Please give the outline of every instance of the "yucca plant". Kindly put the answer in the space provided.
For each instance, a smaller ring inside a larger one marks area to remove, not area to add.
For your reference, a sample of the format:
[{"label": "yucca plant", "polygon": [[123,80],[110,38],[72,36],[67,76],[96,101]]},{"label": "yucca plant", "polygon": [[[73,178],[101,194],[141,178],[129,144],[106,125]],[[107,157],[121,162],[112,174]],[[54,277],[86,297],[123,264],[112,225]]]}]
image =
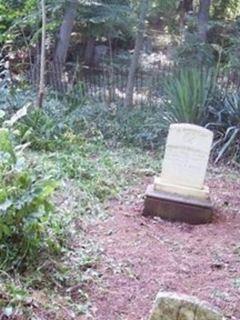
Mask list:
[{"label": "yucca plant", "polygon": [[180,122],[185,123],[190,123],[202,125],[206,121],[207,108],[213,97],[215,89],[216,72],[211,69],[199,69],[182,69],[176,72],[167,79],[164,86],[166,109],[164,115],[164,120],[168,123],[176,123]]},{"label": "yucca plant", "polygon": [[215,112],[216,122],[208,124],[208,128],[209,127],[214,129],[216,138],[215,142],[213,146],[213,150],[215,154],[215,163],[224,158],[240,161],[240,93],[231,93],[226,96],[223,101],[223,105],[221,109]]}]

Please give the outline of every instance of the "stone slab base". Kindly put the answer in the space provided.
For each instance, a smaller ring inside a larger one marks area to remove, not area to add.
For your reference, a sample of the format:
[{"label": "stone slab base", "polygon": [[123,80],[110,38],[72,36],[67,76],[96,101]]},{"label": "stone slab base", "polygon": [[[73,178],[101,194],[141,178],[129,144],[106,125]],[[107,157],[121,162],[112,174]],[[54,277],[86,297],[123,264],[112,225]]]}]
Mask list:
[{"label": "stone slab base", "polygon": [[212,221],[213,213],[213,208],[210,199],[197,199],[190,197],[185,197],[175,194],[168,193],[164,192],[155,191],[153,185],[149,185],[146,191],[143,215],[148,216],[158,216],[166,220],[172,221],[185,222],[191,224],[200,224],[209,223]]}]

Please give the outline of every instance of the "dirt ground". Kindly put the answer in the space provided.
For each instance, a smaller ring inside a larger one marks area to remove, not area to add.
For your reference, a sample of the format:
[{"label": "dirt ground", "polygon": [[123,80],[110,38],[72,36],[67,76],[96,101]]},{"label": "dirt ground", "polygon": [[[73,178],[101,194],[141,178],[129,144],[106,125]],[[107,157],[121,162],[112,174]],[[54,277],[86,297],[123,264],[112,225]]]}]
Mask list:
[{"label": "dirt ground", "polygon": [[143,196],[146,186],[152,179],[148,178],[140,185],[127,191],[117,200],[112,200],[109,204],[110,216],[104,221],[99,221],[89,227],[89,235],[102,249],[102,255],[98,266],[99,280],[92,284],[89,293],[92,304],[91,312],[94,320],[146,320],[158,290],[170,291],[192,295],[204,300],[221,309],[227,319],[240,320],[240,212],[239,208],[240,200],[240,181],[233,173],[229,179],[229,173],[222,174],[213,171],[207,183],[211,188],[211,196],[215,209],[214,222],[208,225],[192,226],[184,224],[165,222],[158,218],[146,218],[141,215],[143,207]]}]

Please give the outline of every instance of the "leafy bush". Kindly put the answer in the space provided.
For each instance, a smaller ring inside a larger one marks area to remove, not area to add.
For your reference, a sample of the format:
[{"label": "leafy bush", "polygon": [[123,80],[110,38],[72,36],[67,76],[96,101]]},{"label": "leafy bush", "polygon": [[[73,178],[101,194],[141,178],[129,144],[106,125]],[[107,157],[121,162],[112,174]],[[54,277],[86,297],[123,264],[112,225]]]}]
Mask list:
[{"label": "leafy bush", "polygon": [[18,122],[17,127],[19,131],[21,140],[22,143],[29,142],[32,148],[36,150],[47,150],[45,151],[53,150],[61,146],[63,142],[61,139],[66,129],[63,123],[59,122],[48,116],[46,112],[41,109],[34,109],[27,114],[22,120]]},{"label": "leafy bush", "polygon": [[176,1],[157,0],[159,1],[152,1],[150,7],[149,5],[149,10],[148,19],[150,23],[156,24],[159,23],[163,30],[166,25],[170,30],[171,31],[178,31],[179,27],[176,20],[176,16],[177,10]]},{"label": "leafy bush", "polygon": [[[17,86],[12,84],[8,74],[6,77],[4,74],[4,78],[0,83],[0,109],[5,111],[6,113],[10,115],[20,109],[24,106],[28,104],[33,102],[35,99],[35,95],[31,89],[23,83],[18,83],[18,85]],[[1,63],[0,66],[1,68]],[[1,77],[1,72],[0,75]]]},{"label": "leafy bush", "polygon": [[[33,103],[34,97],[28,94],[26,90],[15,90],[10,94],[6,95],[11,103],[7,105],[0,102],[0,112],[2,107],[5,114],[4,118],[9,119],[13,114],[24,106],[28,105],[28,111],[27,115],[18,120],[14,127],[19,132],[20,143],[29,143],[31,149],[36,150],[52,151],[61,149],[70,143],[80,144],[87,139],[102,144],[103,138],[111,144],[116,144],[120,142],[127,144],[132,144],[146,148],[153,148],[162,144],[164,140],[165,130],[163,127],[163,115],[161,106],[143,106],[125,111],[121,105],[108,105],[100,103],[91,103],[86,99],[83,91],[84,89],[81,85],[76,87],[65,97],[50,91],[46,98],[43,109],[35,109],[30,107]],[[2,117],[0,113],[0,123],[2,123]]]},{"label": "leafy bush", "polygon": [[[64,97],[51,91],[48,97],[47,95],[43,109],[32,108],[21,120],[17,122],[16,128],[18,130],[21,143],[30,143],[31,149],[38,150],[53,151],[57,149],[61,149],[69,143],[78,143],[83,141],[86,137],[90,138],[99,136],[99,132],[88,126],[84,117],[81,112],[85,105],[87,100],[84,97],[83,93],[73,91],[71,97],[70,93]],[[77,88],[80,90],[81,86]]]},{"label": "leafy bush", "polygon": [[224,158],[237,161],[240,161],[240,93],[232,93],[227,95],[223,101],[222,106],[218,109],[213,109],[212,111],[214,114],[215,121],[213,123],[209,123],[207,127],[213,128],[215,132],[215,141],[213,149],[215,156],[215,163]]},{"label": "leafy bush", "polygon": [[25,262],[35,258],[39,253],[40,249],[46,248],[47,244],[47,228],[49,221],[49,215],[53,208],[49,200],[50,196],[56,187],[56,183],[52,180],[35,176],[28,166],[26,166],[21,158],[16,154],[11,141],[9,132],[5,129],[1,129],[0,134],[0,255],[1,267],[23,267]]},{"label": "leafy bush", "polygon": [[230,69],[235,70],[233,71],[239,75],[240,59],[240,39],[239,41],[240,35],[240,17],[238,17],[230,27],[225,31],[225,39],[228,39],[229,45],[224,48],[225,50],[226,59],[227,65]]},{"label": "leafy bush", "polygon": [[214,66],[217,60],[215,56],[215,52],[214,48],[211,44],[207,43],[203,43],[199,42],[199,38],[196,30],[193,32],[187,32],[186,35],[185,41],[176,49],[175,54],[175,60],[182,68],[190,67],[194,68],[203,66],[208,67]]},{"label": "leafy bush", "polygon": [[87,102],[87,97],[86,97],[84,84],[81,82],[79,82],[73,86],[62,98],[64,102],[68,107],[66,114],[68,114],[75,110],[75,109],[83,107]]},{"label": "leafy bush", "polygon": [[236,70],[239,66],[239,52],[240,44],[239,40],[240,30],[240,19],[238,18],[231,20],[224,20],[226,21],[219,20],[211,21],[208,30],[206,43],[199,42],[199,36],[197,30],[197,21],[195,17],[191,17],[188,21],[187,30],[185,33],[185,39],[175,51],[175,60],[181,67],[189,67],[204,66],[209,68],[215,66],[229,67]]},{"label": "leafy bush", "polygon": [[215,87],[215,73],[213,70],[199,69],[181,69],[168,78],[165,84],[165,97],[166,109],[164,114],[164,118],[167,124],[179,122],[198,124],[205,124],[207,113],[207,109],[214,95]]}]

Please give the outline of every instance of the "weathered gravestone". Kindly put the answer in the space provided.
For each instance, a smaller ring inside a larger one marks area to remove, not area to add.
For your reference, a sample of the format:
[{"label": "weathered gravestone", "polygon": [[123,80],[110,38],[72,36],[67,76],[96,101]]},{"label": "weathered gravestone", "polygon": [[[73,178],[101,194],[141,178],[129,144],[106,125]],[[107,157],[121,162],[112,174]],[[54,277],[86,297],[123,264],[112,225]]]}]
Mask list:
[{"label": "weathered gravestone", "polygon": [[154,303],[149,319],[150,320],[226,320],[221,313],[208,304],[197,299],[186,295],[181,295],[173,293],[165,292],[159,292]]},{"label": "weathered gravestone", "polygon": [[206,223],[211,221],[212,215],[212,206],[209,195],[209,189],[204,184],[208,161],[213,138],[213,133],[205,128],[199,126],[188,124],[171,124],[169,131],[164,158],[160,177],[155,178],[154,184],[149,186],[146,192],[144,215],[160,216],[164,219],[186,222],[194,224]]}]

